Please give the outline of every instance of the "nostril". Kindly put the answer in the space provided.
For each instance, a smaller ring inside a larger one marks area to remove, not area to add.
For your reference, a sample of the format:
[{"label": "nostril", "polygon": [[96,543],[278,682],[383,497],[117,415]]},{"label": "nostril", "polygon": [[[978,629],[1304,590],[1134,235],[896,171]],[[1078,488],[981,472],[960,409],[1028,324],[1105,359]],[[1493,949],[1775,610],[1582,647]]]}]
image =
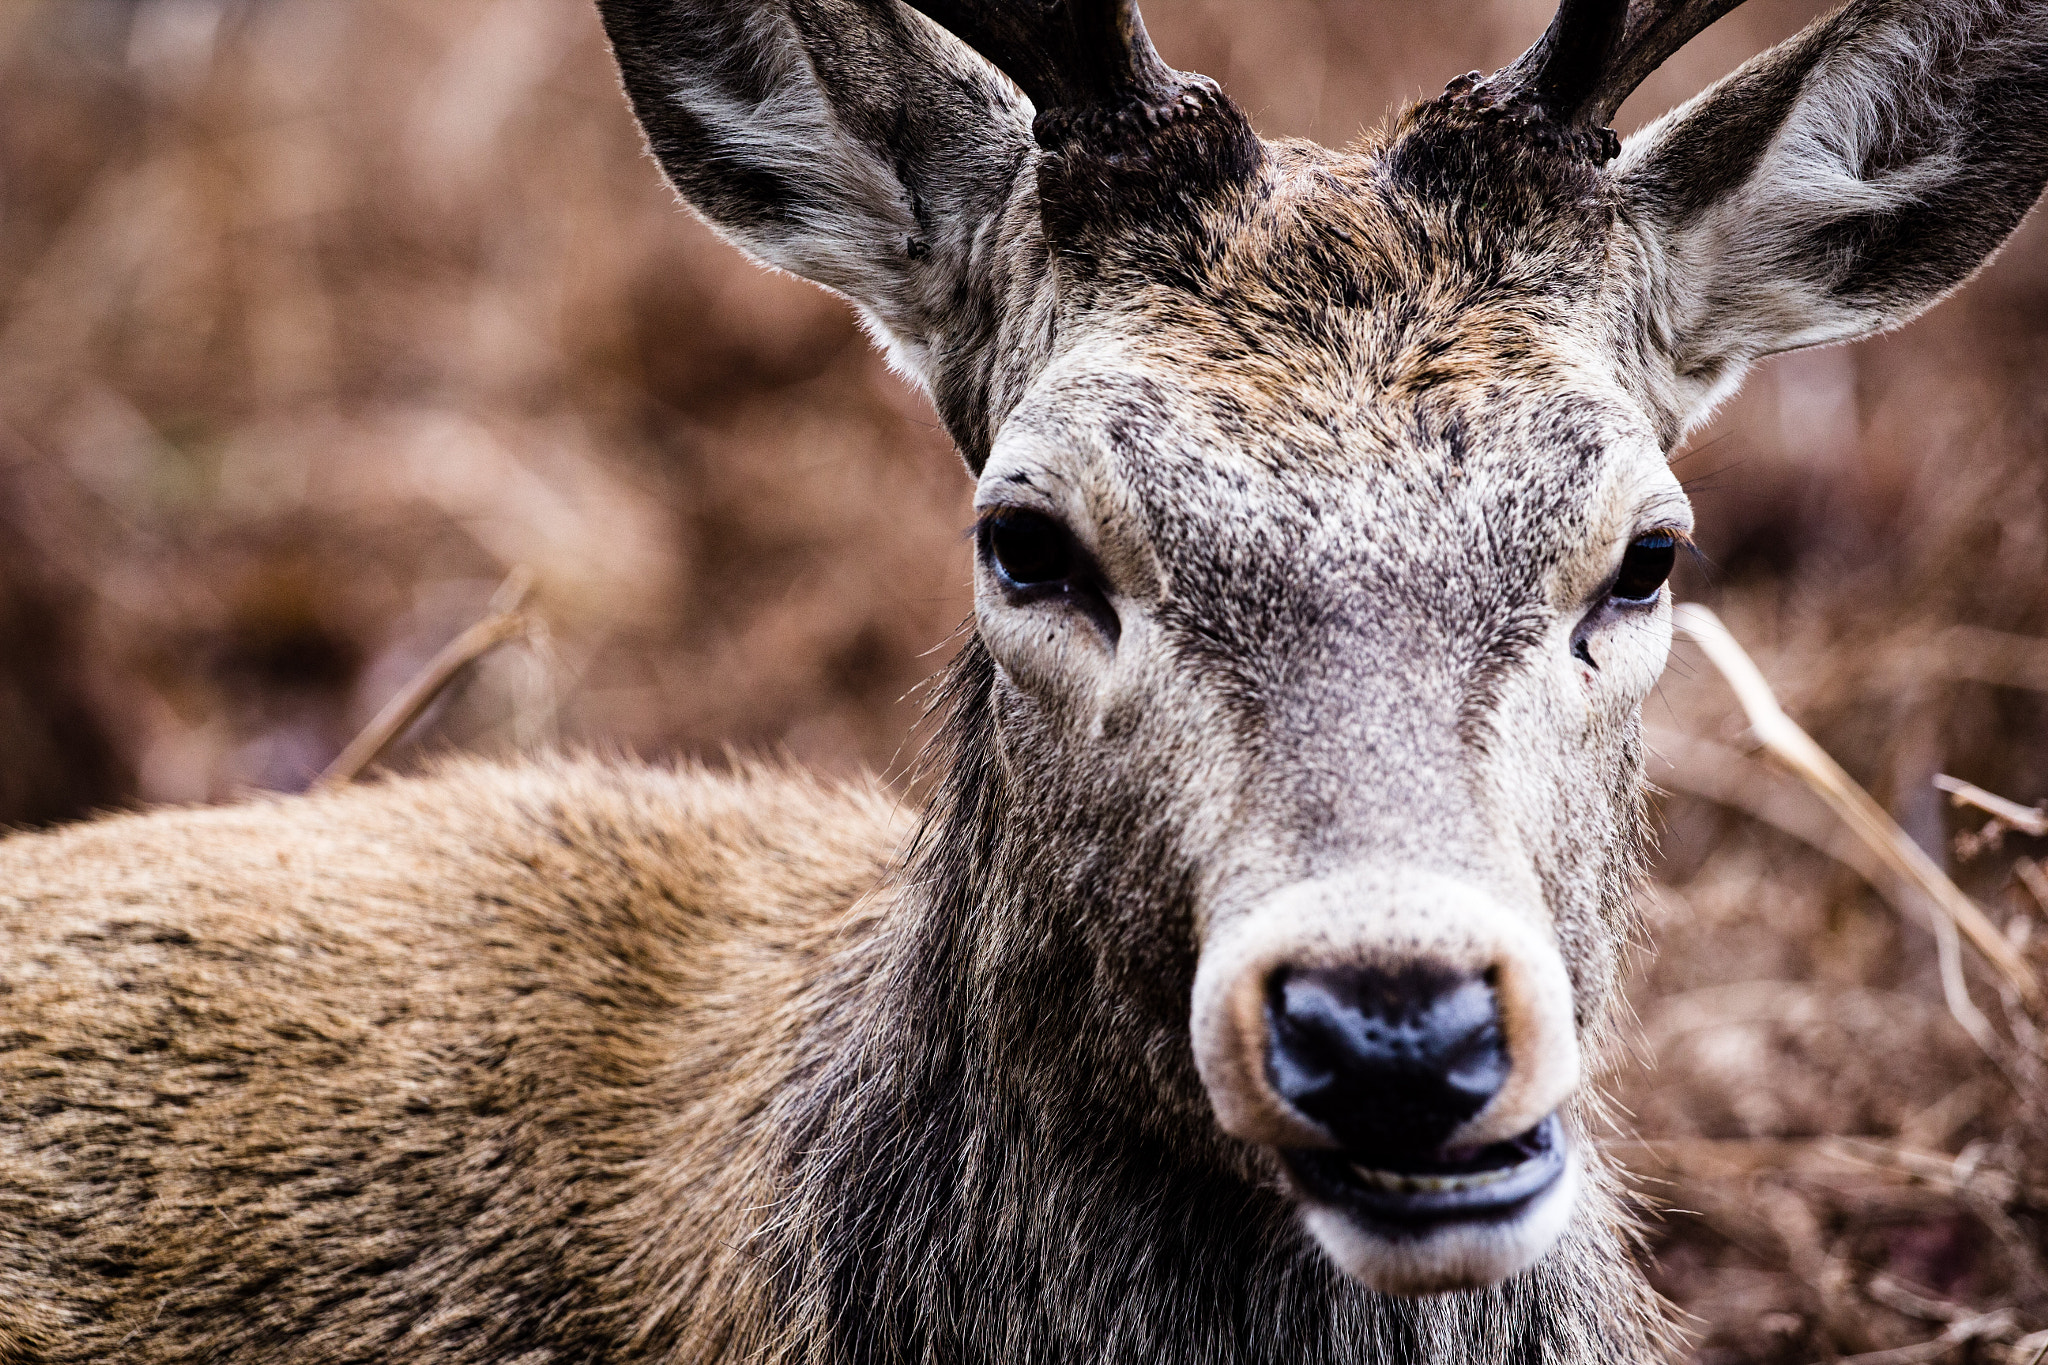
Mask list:
[{"label": "nostril", "polygon": [[1360,968],[1282,970],[1270,978],[1267,995],[1267,1058],[1270,1080],[1280,1095],[1349,1150],[1392,1157],[1430,1154],[1504,1086],[1510,1070],[1491,974],[1474,977],[1421,966],[1390,970]]}]

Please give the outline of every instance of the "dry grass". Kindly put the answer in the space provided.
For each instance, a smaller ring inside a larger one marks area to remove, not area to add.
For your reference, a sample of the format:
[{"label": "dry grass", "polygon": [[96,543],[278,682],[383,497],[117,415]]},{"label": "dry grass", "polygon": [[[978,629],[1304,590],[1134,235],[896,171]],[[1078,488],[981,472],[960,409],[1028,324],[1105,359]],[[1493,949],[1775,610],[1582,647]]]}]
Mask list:
[{"label": "dry grass", "polygon": [[[527,565],[547,645],[491,652],[390,757],[403,766],[425,747],[597,743],[653,753],[772,747],[827,766],[895,764],[930,674],[967,609],[966,484],[924,405],[884,371],[834,300],[748,266],[665,200],[637,144],[584,0],[13,0],[0,16],[0,824],[64,819],[107,804],[220,799],[251,787],[302,788]],[[2032,1026],[1973,963],[1965,984],[1992,1034],[1989,1053],[1951,1019],[1936,944],[1884,870],[1808,790],[1751,755],[1738,708],[1698,653],[1682,646],[1649,716],[1671,758],[1652,938],[1634,989],[1642,1053],[1616,1066],[1667,1291],[1697,1317],[1701,1361],[1994,1360],[2026,1365],[2048,1325],[2048,1131]],[[2048,793],[2048,237],[2035,224],[1988,274],[1912,329],[1871,344],[1777,362],[1682,457],[1710,562],[1685,571],[1681,594],[1714,605],[1756,656],[1789,713],[1950,873],[2037,972],[2048,961],[2046,840],[1950,806],[1932,780],[1944,772],[2029,808]],[[1542,26],[1542,0],[1384,0],[1156,0],[1147,17],[1170,59],[1220,75],[1268,131],[1338,140],[1456,72],[1505,61]],[[1812,0],[1757,0],[1652,81],[1623,120],[1654,112],[1817,10]]]},{"label": "dry grass", "polygon": [[[1891,1365],[1977,1354],[2030,1365],[2047,1340],[2040,1220],[2048,1211],[2047,1127],[2038,1000],[2044,960],[2033,930],[2047,908],[2026,886],[2032,861],[2000,850],[2017,825],[1959,833],[1960,871],[2003,908],[2001,930],[1875,805],[1743,678],[1707,616],[1687,622],[1717,668],[1734,673],[1760,756],[1709,739],[1712,690],[1697,676],[1683,690],[1695,710],[1661,737],[1666,784],[1742,818],[1711,835],[1688,876],[1669,858],[1654,903],[1658,959],[1634,993],[1653,1070],[1621,1069],[1618,1081],[1644,1136],[1619,1143],[1647,1198],[1672,1210],[1659,1226],[1660,1276],[1668,1293],[1703,1319],[1702,1358],[1787,1361],[1849,1355]],[[1982,924],[1988,953],[1965,955],[1956,925]],[[1674,807],[1674,831],[1709,812]],[[1792,776],[1778,777],[1760,758],[1778,757]]]},{"label": "dry grass", "polygon": [[[828,765],[888,764],[912,706],[899,704],[965,611],[965,488],[923,405],[882,369],[839,304],[805,286],[751,269],[668,202],[644,159],[586,7],[566,0],[377,2],[10,4],[0,25],[0,510],[17,558],[41,580],[15,589],[55,608],[60,647],[13,659],[17,690],[84,691],[104,775],[87,801],[219,799],[242,787],[302,787],[418,667],[469,621],[514,564],[531,565],[558,655],[543,680],[512,654],[494,662],[439,721],[446,742],[500,745],[506,717],[544,715],[563,738],[655,750],[773,742]],[[60,814],[30,801],[7,816]]]}]

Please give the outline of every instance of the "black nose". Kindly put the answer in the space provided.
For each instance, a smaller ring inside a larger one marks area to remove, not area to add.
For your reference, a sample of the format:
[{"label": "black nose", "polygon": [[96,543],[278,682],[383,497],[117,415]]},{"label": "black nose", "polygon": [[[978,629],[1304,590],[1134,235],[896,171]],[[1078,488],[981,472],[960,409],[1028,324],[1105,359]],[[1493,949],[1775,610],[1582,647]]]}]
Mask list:
[{"label": "black nose", "polygon": [[1438,1151],[1454,1129],[1477,1112],[1505,1083],[1511,1066],[1502,1039],[1494,990],[1486,979],[1423,968],[1388,971],[1364,968],[1277,971],[1267,987],[1268,1071],[1276,1090],[1300,1112],[1323,1126],[1346,1149],[1400,1169],[1402,1157],[1424,1158]]}]

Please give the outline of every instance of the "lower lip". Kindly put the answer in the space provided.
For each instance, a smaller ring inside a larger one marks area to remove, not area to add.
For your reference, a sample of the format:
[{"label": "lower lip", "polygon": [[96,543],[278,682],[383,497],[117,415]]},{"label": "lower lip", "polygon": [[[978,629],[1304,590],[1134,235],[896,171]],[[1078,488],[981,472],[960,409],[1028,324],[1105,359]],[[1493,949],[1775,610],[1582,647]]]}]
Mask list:
[{"label": "lower lip", "polygon": [[1567,1149],[1559,1119],[1554,1115],[1513,1144],[1524,1156],[1476,1170],[1458,1167],[1408,1172],[1379,1170],[1359,1164],[1342,1151],[1302,1149],[1282,1153],[1293,1176],[1315,1201],[1374,1222],[1416,1231],[1447,1223],[1511,1222],[1560,1181],[1567,1167]]}]

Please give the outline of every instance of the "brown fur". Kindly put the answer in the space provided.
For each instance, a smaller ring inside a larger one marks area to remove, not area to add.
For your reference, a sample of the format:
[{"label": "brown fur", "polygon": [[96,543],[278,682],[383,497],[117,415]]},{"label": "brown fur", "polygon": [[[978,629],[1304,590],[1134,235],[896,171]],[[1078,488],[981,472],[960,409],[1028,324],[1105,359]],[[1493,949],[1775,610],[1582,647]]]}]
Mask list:
[{"label": "brown fur", "polygon": [[[876,885],[904,824],[886,795],[755,769],[730,776],[563,762],[524,770],[462,764],[435,778],[294,801],[121,819],[0,844],[0,989],[8,1022],[0,1055],[0,1339],[9,1360],[61,1362],[707,1359],[715,1337],[759,1330],[764,1288],[749,1243],[775,1193],[770,1110],[804,1065],[798,1044],[847,992],[834,967],[877,923]],[[690,1309],[721,1305],[708,1325]]]}]

